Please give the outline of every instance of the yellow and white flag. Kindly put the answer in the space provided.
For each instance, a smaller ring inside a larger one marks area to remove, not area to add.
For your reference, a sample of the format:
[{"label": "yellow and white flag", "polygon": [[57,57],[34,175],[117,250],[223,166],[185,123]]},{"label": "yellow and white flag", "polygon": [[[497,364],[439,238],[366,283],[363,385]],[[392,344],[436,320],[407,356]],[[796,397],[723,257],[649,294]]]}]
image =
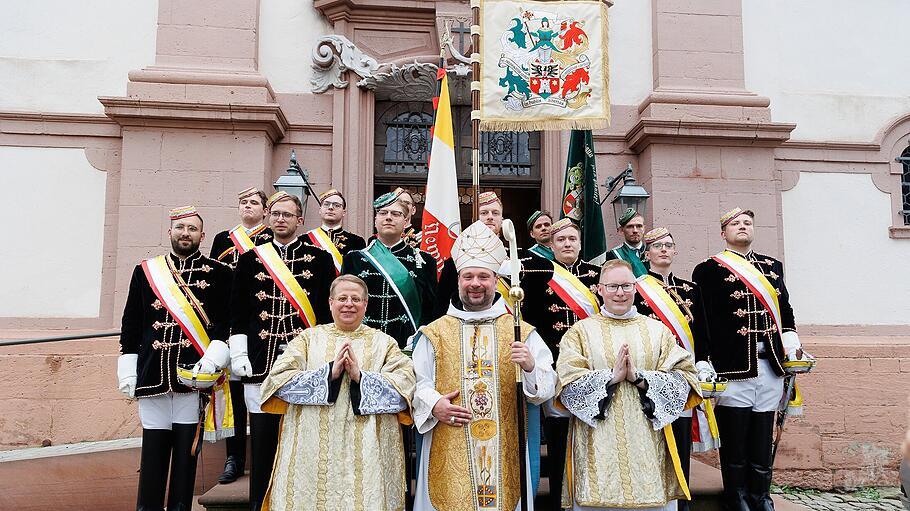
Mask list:
[{"label": "yellow and white flag", "polygon": [[531,0],[480,0],[481,29],[480,129],[484,131],[517,131],[595,129],[606,127],[610,121],[607,6],[600,0],[535,1]]}]

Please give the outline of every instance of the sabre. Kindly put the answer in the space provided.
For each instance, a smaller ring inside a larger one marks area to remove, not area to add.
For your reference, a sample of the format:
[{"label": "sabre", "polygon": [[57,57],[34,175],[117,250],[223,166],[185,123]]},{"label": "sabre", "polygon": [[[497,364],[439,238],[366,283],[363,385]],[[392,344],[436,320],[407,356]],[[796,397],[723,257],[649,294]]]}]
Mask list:
[{"label": "sabre", "polygon": [[[516,233],[512,220],[506,219],[502,221],[502,232],[509,245],[509,264],[511,285],[508,296],[514,301],[513,313],[514,323],[514,336],[515,342],[521,342],[521,302],[525,296],[520,284],[520,274],[521,266],[518,258]],[[528,493],[529,484],[527,472],[527,456],[526,433],[525,429],[527,420],[525,398],[523,390],[522,373],[522,368],[516,364],[516,395],[518,416],[517,421],[518,429],[519,463],[520,470],[521,510],[527,511],[529,498]]]},{"label": "sabre", "polygon": [[788,404],[795,387],[796,380],[796,376],[791,374],[786,377],[785,388],[776,420],[776,429],[775,438],[772,446],[771,465],[773,467],[774,462],[782,436],[782,434],[788,413]]}]

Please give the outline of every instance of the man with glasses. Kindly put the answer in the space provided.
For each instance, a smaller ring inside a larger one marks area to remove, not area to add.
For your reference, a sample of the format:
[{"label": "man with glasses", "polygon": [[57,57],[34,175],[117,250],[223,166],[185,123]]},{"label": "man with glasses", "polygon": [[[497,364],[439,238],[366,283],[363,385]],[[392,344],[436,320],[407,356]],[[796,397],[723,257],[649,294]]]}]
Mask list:
[{"label": "man with glasses", "polygon": [[730,380],[726,390],[717,400],[716,415],[721,437],[720,458],[726,509],[737,511],[765,511],[775,509],[769,493],[772,478],[772,438],[775,422],[775,413],[783,399],[787,361],[810,361],[812,357],[803,352],[796,329],[794,315],[783,276],[783,265],[779,260],[752,251],[754,236],[754,212],[735,208],[720,218],[720,232],[727,249],[696,265],[692,278],[701,287],[708,316],[711,360],[719,375]]},{"label": "man with glasses", "polygon": [[270,476],[278,438],[279,415],[264,413],[261,407],[261,385],[276,360],[291,340],[307,328],[331,321],[328,306],[329,284],[336,274],[331,258],[325,251],[306,244],[296,235],[301,222],[302,208],[299,198],[282,191],[271,196],[267,203],[270,222],[274,235],[273,242],[258,246],[240,256],[235,273],[230,305],[232,334],[229,339],[233,373],[239,375],[245,386],[244,395],[250,416],[251,458],[250,491],[251,509],[260,509]]},{"label": "man with glasses", "polygon": [[634,306],[635,278],[630,264],[619,259],[604,263],[600,275],[599,291],[604,303],[599,313],[576,323],[562,339],[556,367],[560,382],[559,400],[575,416],[570,433],[572,460],[566,472],[572,476],[564,485],[563,506],[573,509],[675,509],[674,499],[688,498],[689,492],[680,468],[670,425],[683,411],[701,401],[692,354],[680,347],[669,329],[660,322],[639,314]]},{"label": "man with glasses", "polygon": [[645,247],[642,238],[644,231],[644,217],[632,208],[628,208],[618,219],[619,227],[616,231],[623,236],[623,243],[606,252],[606,260],[614,260],[619,259],[624,260],[632,266],[635,276],[639,277],[647,273],[649,264],[644,258]]},{"label": "man with glasses", "polygon": [[358,235],[343,229],[343,220],[346,213],[346,201],[343,195],[337,190],[333,188],[320,195],[320,217],[322,221],[321,226],[308,232],[304,238],[304,242],[318,247],[331,254],[336,270],[336,274],[340,274],[344,255],[352,251],[363,249],[366,245],[364,238]]},{"label": "man with glasses", "polygon": [[[669,230],[663,227],[658,227],[646,233],[643,238],[646,247],[645,258],[651,265],[648,274],[639,278],[636,287],[635,305],[639,313],[661,322],[672,331],[677,342],[695,356],[698,381],[713,381],[717,376],[709,361],[709,342],[707,330],[707,320],[699,287],[694,283],[681,278],[672,272],[671,266],[677,253],[677,246]],[[717,447],[717,440],[711,432],[717,430],[716,424],[712,424],[713,414],[707,413],[712,404],[706,401],[696,409],[686,410],[673,424],[673,431],[682,468],[687,481],[689,477],[690,455],[693,448],[698,452],[704,452]],[[688,501],[679,500],[677,509],[684,511],[689,509]]]},{"label": "man with glasses", "polygon": [[[257,245],[269,242],[272,238],[272,231],[263,223],[266,216],[265,206],[267,198],[265,193],[254,187],[250,187],[238,193],[240,224],[231,229],[220,232],[216,235],[213,241],[210,257],[222,262],[234,269],[240,256]],[[246,436],[247,424],[247,414],[242,385],[238,376],[231,374],[230,385],[231,399],[235,430],[235,435],[226,439],[226,451],[227,455],[223,472],[217,481],[222,484],[232,483],[244,473],[247,440]]]}]

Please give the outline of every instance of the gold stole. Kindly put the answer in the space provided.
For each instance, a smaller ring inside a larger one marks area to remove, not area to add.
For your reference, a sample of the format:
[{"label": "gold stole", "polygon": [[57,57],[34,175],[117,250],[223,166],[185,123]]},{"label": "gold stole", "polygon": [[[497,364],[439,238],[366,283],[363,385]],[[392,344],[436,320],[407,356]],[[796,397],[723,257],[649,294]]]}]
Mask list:
[{"label": "gold stole", "polygon": [[[510,361],[510,345],[514,335],[513,316],[506,314],[487,324],[473,325],[447,315],[423,329],[434,348],[436,360],[435,386],[442,395],[458,388],[460,394],[454,403],[472,410],[473,418],[466,431],[462,428],[440,423],[434,428],[429,464],[428,485],[430,500],[435,508],[456,511],[476,511],[482,509],[514,511],[520,495],[517,426],[516,365]],[[533,327],[522,322],[521,330],[522,340],[526,341]]]}]

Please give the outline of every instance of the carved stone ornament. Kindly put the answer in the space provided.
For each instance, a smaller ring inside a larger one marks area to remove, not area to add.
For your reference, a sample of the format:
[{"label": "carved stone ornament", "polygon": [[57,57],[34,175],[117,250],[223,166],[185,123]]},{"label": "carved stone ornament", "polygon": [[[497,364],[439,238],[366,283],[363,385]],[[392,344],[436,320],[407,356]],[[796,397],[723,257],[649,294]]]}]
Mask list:
[{"label": "carved stone ornament", "polygon": [[430,101],[436,94],[437,84],[436,80],[437,66],[429,63],[414,63],[399,67],[394,64],[390,65],[387,72],[380,72],[364,78],[356,85],[374,91],[377,100],[406,101]]},{"label": "carved stone ornament", "polygon": [[378,61],[359,50],[352,41],[340,35],[333,34],[320,38],[313,49],[313,67],[315,74],[311,81],[314,93],[323,93],[333,86],[337,88],[346,88],[349,81],[341,75],[347,71],[352,71],[362,78],[370,77],[379,67]]}]

